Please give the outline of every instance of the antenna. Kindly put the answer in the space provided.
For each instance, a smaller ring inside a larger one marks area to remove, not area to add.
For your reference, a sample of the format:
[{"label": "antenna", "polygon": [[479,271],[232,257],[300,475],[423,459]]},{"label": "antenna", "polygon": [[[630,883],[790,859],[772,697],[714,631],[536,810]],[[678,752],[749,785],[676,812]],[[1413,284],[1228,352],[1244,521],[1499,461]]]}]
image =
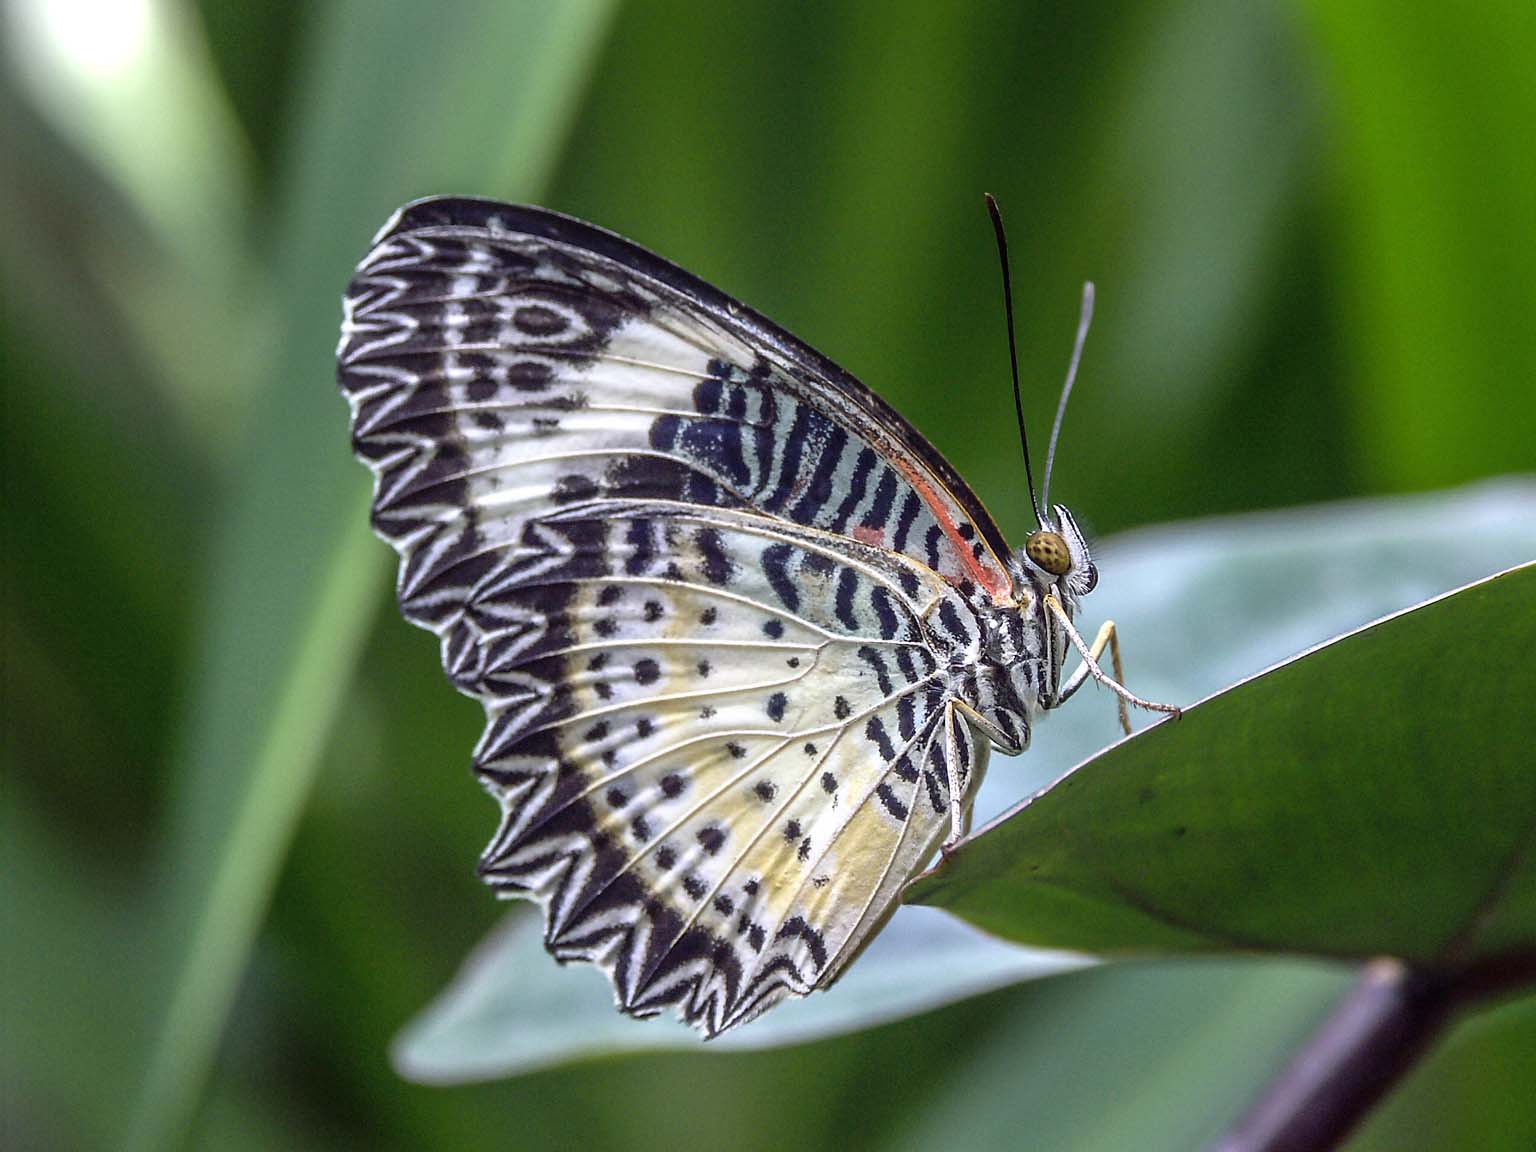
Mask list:
[{"label": "antenna", "polygon": [[1058,404],[1049,441],[1042,501],[1049,510],[1049,487],[1059,434],[1068,400],[1074,385],[1086,337],[1092,321],[1095,297],[1094,283],[1090,281],[1084,283],[1080,317],[1068,372]]},{"label": "antenna", "polygon": [[1007,240],[999,208],[994,197],[987,192],[985,199],[994,230],[1001,265],[1013,392],[1019,435],[1032,507],[1039,527],[1044,528],[1046,523],[1042,515],[1033,479],[1022,405],[1017,359],[1015,330]]}]

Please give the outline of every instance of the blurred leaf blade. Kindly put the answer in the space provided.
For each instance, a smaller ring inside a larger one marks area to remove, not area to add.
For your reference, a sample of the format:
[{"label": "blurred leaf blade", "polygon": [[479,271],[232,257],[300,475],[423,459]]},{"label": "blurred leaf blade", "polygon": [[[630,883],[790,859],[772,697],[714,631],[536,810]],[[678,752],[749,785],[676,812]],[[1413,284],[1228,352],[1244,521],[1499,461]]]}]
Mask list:
[{"label": "blurred leaf blade", "polygon": [[[510,916],[469,958],[453,984],[397,1037],[392,1056],[403,1077],[423,1083],[461,1083],[527,1074],[540,1069],[618,1052],[699,1051],[705,1044],[692,1029],[671,1017],[637,1022],[616,1011],[608,982],[588,965],[556,965],[544,951],[537,919],[528,911]],[[941,914],[910,909],[898,915],[831,993],[788,1002],[747,1027],[729,1032],[708,1046],[709,1051],[744,1051],[800,1044],[877,1026],[1020,981],[1076,970],[1094,963],[1086,957],[1018,948],[991,938]]]},{"label": "blurred leaf blade", "polygon": [[939,1147],[1002,1149],[1020,1147],[1019,1131],[1027,1123],[1027,1147],[1078,1152],[1179,1152],[1207,1148],[1236,1117],[1258,1079],[1279,1070],[1351,978],[1336,966],[1304,962],[1221,959],[1130,963],[1092,969],[1051,984],[1052,997],[1039,1004],[1023,1001],[1003,1013],[999,1028],[982,1049],[887,1149],[908,1152]]},{"label": "blurred leaf blade", "polygon": [[[1536,740],[1536,715],[1512,702],[1536,698],[1536,667],[1521,656],[1536,642],[1536,564],[1524,565],[1367,627],[1232,688],[1097,756],[965,844],[909,890],[909,899],[945,907],[1002,936],[1038,946],[1125,952],[1272,950],[1361,958],[1385,953],[1427,966],[1462,965],[1536,953],[1536,783],[1525,752]],[[1499,692],[1489,692],[1477,672],[1488,665],[1502,669]]]},{"label": "blurred leaf blade", "polygon": [[1536,238],[1536,154],[1528,147],[1505,148],[1503,142],[1527,138],[1536,114],[1536,8],[1522,0],[1490,0],[1469,13],[1434,4],[1404,6],[1365,0],[1342,4],[1316,0],[1301,7],[1320,48],[1320,67],[1330,82],[1334,135],[1331,176],[1343,209],[1338,220],[1344,330],[1360,372],[1353,399],[1371,481],[1380,486],[1423,487],[1460,481],[1475,467],[1528,468],[1536,435],[1536,408],[1511,396],[1510,382],[1536,378],[1536,332],[1527,321],[1536,305],[1536,280],[1530,275],[1529,246]]},{"label": "blurred leaf blade", "polygon": [[[266,397],[213,559],[206,633],[182,756],[184,785],[167,860],[169,941],[187,950],[170,961],[178,977],[134,1118],[130,1146],[169,1147],[185,1129],[345,687],[383,583],[388,551],[367,537],[363,478],[346,451],[344,407],[330,384],[340,289],[370,233],[398,203],[449,180],[486,188],[499,176],[508,195],[534,196],[554,163],[612,6],[604,0],[553,7],[485,1],[444,11],[344,3],[331,12],[314,52],[308,85],[313,103],[297,145],[280,227],[277,266],[283,336],[273,387]],[[546,43],[559,48],[560,62],[535,64]],[[477,119],[448,134],[439,125],[454,116]],[[521,155],[505,156],[493,141],[514,141]],[[401,69],[438,73],[411,80]]]},{"label": "blurred leaf blade", "polygon": [[151,230],[211,282],[218,282],[238,260],[240,228],[251,202],[246,145],[191,15],[177,5],[143,3],[102,8],[98,36],[87,43],[68,24],[72,10],[57,5],[15,4],[7,14],[14,42],[6,44],[18,81],[38,107],[133,204]]}]

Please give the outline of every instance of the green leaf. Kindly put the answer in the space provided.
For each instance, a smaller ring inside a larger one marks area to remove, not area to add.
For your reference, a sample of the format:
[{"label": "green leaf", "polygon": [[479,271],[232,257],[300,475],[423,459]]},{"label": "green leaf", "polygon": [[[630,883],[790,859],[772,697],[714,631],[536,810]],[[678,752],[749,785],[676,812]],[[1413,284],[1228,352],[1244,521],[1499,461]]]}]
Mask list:
[{"label": "green leaf", "polygon": [[[1090,606],[1112,612],[1125,630],[1134,683],[1156,694],[1185,700],[1361,622],[1536,552],[1536,486],[1504,483],[1464,492],[1157,528],[1106,543],[1102,579]],[[441,1084],[515,1075],[604,1053],[669,1050],[700,1045],[691,1031],[669,1018],[637,1023],[616,1012],[607,982],[588,965],[558,966],[544,953],[532,916],[514,916],[475,950],[452,985],[396,1038],[395,1066],[410,1079]],[[789,1003],[708,1046],[710,1051],[774,1047],[871,1027],[1011,983],[1080,967],[1082,957],[1014,948],[918,908],[905,908],[831,993]],[[996,764],[977,803],[979,812],[995,811],[1022,792],[1021,775],[1047,773],[1114,738],[1114,710],[1106,696],[1086,695],[1048,720],[1026,757]],[[1461,548],[1437,553],[1430,547],[1448,521],[1461,525]]]},{"label": "green leaf", "polygon": [[950,909],[991,932],[1033,945],[1115,952],[1284,951],[1353,958],[1387,954],[1425,965],[1456,966],[1536,953],[1536,780],[1528,754],[1536,738],[1536,665],[1528,657],[1536,641],[1536,564],[1527,564],[1362,629],[1218,694],[1086,763],[968,842],[908,890],[908,899]]},{"label": "green leaf", "polygon": [[[536,916],[515,913],[470,955],[454,984],[400,1034],[393,1048],[394,1064],[405,1078],[426,1083],[455,1083],[517,1075],[587,1057],[618,1052],[701,1049],[704,1043],[693,1030],[672,1017],[641,1022],[617,1012],[607,980],[589,965],[559,966],[545,953]],[[1021,949],[996,940],[941,914],[910,908],[898,915],[830,994],[785,1003],[748,1027],[729,1032],[708,1046],[710,1051],[763,1049],[816,1040],[896,1020],[1016,982],[1078,969],[1093,962],[1085,957]]]}]

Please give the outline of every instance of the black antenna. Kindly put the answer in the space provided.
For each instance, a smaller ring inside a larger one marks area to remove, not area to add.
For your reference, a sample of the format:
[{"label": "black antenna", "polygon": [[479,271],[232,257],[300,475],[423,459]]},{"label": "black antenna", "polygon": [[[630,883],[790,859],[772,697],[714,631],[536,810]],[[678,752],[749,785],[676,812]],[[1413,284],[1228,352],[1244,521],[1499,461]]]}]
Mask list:
[{"label": "black antenna", "polygon": [[1016,342],[1009,262],[1006,235],[997,202],[991,194],[987,192],[985,199],[994,230],[1001,265],[1013,391],[1018,428],[1031,501],[1037,523],[1042,529],[1046,526],[1037,497],[1033,478],[1024,419],[1017,361]]},{"label": "black antenna", "polygon": [[1049,509],[1048,495],[1058,438],[1068,400],[1074,385],[1086,338],[1092,321],[1095,298],[1094,284],[1090,281],[1084,283],[1080,318],[1068,372],[1058,404],[1049,442],[1042,500]]}]

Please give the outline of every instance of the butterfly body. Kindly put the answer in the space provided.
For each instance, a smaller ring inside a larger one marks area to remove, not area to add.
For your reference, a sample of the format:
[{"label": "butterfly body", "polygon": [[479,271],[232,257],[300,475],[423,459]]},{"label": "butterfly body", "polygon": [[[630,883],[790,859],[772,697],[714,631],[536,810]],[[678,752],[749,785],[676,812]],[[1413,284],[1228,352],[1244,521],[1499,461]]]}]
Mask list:
[{"label": "butterfly body", "polygon": [[503,811],[479,870],[500,893],[538,900],[554,956],[595,962],[609,974],[622,1009],[647,1016],[669,1005],[710,1035],[835,979],[892,912],[902,886],[943,841],[961,834],[992,743],[1010,754],[1026,746],[1035,713],[1059,703],[1072,613],[1095,578],[1085,545],[1065,509],[1055,509],[1063,559],[1011,551],[974,494],[920,434],[858,381],[745,306],[627,241],[553,212],[480,200],[440,198],[407,206],[384,227],[348,288],[338,374],[352,408],[354,449],[375,474],[374,527],[401,555],[398,596],[406,618],[438,633],[448,678],[487,708],[474,768]]}]

